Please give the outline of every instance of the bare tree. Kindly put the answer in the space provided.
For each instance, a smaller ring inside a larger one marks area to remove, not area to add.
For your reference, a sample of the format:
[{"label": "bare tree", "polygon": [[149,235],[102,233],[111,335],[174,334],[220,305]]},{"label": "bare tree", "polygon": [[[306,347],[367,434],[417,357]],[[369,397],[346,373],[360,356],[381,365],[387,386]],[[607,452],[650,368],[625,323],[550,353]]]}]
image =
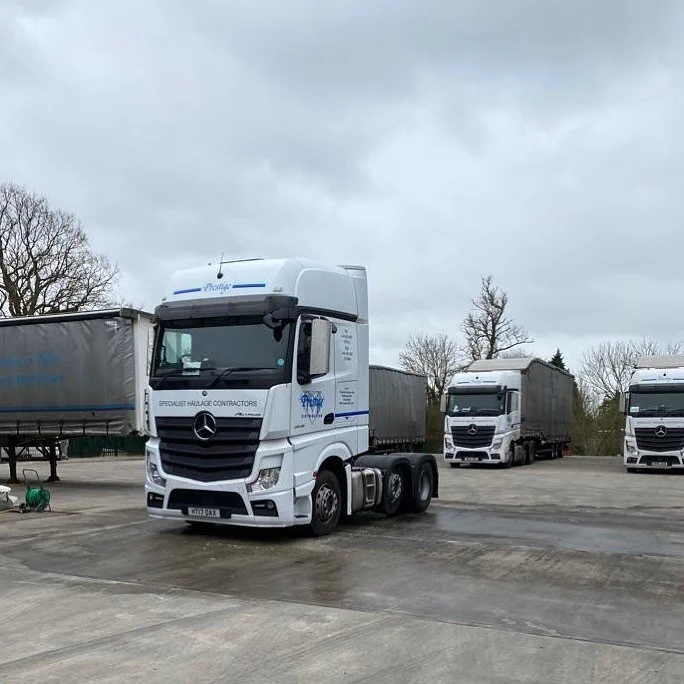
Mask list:
[{"label": "bare tree", "polygon": [[481,277],[481,286],[480,291],[476,298],[472,300],[472,308],[463,322],[461,327],[465,340],[464,353],[472,360],[495,358],[509,353],[515,348],[532,343],[525,329],[515,323],[506,314],[508,299],[508,294],[493,284],[492,275]]},{"label": "bare tree", "polygon": [[584,355],[581,370],[582,377],[596,404],[612,399],[619,393],[626,390],[633,369],[636,362],[640,357],[663,354],[668,355],[680,353],[684,345],[680,342],[675,341],[663,344],[651,338],[646,337],[639,340],[616,342],[608,341],[600,344],[588,350]]},{"label": "bare tree", "polygon": [[81,223],[73,214],[49,206],[47,199],[16,185],[5,183],[0,186],[0,316],[11,317],[95,309],[111,304],[111,291],[118,281],[119,269],[104,256],[93,252]]},{"label": "bare tree", "polygon": [[438,403],[448,384],[456,373],[464,367],[459,354],[458,346],[443,333],[433,335],[427,334],[414,334],[409,337],[404,349],[400,354],[400,366],[407,371],[426,375],[428,379],[428,396],[430,403],[434,404]]}]

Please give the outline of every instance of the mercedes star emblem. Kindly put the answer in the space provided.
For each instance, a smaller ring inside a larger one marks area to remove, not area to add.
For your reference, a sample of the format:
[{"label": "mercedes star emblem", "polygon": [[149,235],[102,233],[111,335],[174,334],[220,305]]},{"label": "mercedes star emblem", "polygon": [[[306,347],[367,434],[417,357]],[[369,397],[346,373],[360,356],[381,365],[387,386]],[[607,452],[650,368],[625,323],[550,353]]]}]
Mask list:
[{"label": "mercedes star emblem", "polygon": [[214,437],[217,431],[217,426],[215,417],[211,414],[207,412],[201,412],[196,415],[193,425],[193,429],[194,433],[199,440],[206,441]]},{"label": "mercedes star emblem", "polygon": [[478,426],[475,424],[470,424],[468,428],[468,434],[473,435],[477,434],[478,430]]},{"label": "mercedes star emblem", "polygon": [[663,425],[660,425],[655,428],[655,435],[660,438],[662,438],[666,436],[667,432],[667,428]]}]

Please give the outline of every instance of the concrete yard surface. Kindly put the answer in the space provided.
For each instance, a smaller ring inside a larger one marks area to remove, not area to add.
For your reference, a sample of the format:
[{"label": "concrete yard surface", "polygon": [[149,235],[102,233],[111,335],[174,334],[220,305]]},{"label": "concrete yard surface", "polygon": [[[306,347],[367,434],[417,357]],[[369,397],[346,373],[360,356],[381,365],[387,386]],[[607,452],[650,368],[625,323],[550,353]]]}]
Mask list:
[{"label": "concrete yard surface", "polygon": [[[326,538],[312,539],[298,531],[256,531],[234,528],[194,529],[182,524],[146,520],[141,459],[70,461],[59,464],[61,482],[51,485],[52,513],[0,513],[0,593],[4,628],[0,645],[0,682],[142,681],[153,682],[560,682],[684,682],[684,477],[671,474],[628,475],[616,459],[573,457],[508,470],[440,468],[441,496],[423,516],[362,516]],[[1,465],[0,482],[7,477],[7,465]]]}]

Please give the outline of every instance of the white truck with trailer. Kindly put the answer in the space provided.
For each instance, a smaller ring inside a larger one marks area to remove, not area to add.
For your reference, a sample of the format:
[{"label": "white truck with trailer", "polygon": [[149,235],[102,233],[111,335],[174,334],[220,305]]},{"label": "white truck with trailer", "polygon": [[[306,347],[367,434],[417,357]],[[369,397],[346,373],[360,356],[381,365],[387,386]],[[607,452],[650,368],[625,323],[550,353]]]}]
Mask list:
[{"label": "white truck with trailer", "polygon": [[570,373],[538,358],[519,358],[515,359],[492,359],[475,361],[463,372],[456,375],[442,399],[442,411],[444,415],[444,459],[453,467],[468,464],[476,464],[507,467],[534,462],[536,457],[562,458],[571,438],[574,380]]},{"label": "white truck with trailer", "polygon": [[111,310],[56,314],[0,319],[0,450],[9,457],[10,483],[17,483],[17,460],[30,450],[42,453],[51,463],[51,481],[57,480],[56,463],[60,442],[79,437],[145,435],[144,394],[147,387],[147,372],[153,321],[151,314],[126,308]]},{"label": "white truck with trailer", "polygon": [[684,355],[642,357],[636,363],[630,379],[628,391],[621,395],[621,408],[626,414],[623,460],[626,470],[631,473],[656,469],[684,470]]},{"label": "white truck with trailer", "polygon": [[[307,526],[316,536],[333,532],[341,516],[371,509],[393,515],[401,510],[424,511],[438,494],[438,475],[435,457],[424,453],[371,453],[371,426],[377,449],[384,452],[393,441],[412,447],[424,440],[426,403],[425,380],[407,374],[404,386],[398,376],[370,370],[367,280],[365,268],[357,266],[327,266],[302,258],[244,260],[180,271],[171,276],[166,295],[155,314],[155,340],[146,405],[149,437],[146,449],[146,487],[148,515],[153,518],[260,527]],[[383,400],[398,408],[408,400],[401,393],[415,397],[404,424],[377,428]],[[387,389],[373,392],[370,383],[383,382],[383,377],[396,384],[398,395]],[[368,398],[380,397],[375,408]]]}]

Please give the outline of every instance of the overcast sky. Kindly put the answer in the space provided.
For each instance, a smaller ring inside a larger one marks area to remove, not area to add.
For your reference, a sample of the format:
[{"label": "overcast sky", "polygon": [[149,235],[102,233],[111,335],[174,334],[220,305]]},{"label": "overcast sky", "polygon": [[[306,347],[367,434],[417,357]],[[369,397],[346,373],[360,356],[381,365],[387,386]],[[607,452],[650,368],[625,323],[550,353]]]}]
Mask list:
[{"label": "overcast sky", "polygon": [[81,217],[97,250],[109,254],[122,270],[122,296],[153,309],[173,269],[204,264],[219,257],[308,256],[335,263],[360,263],[369,267],[373,361],[393,364],[410,331],[445,331],[455,337],[483,272],[510,293],[511,315],[535,337],[533,351],[548,357],[559,345],[575,371],[584,348],[598,341],[647,334],[667,339],[682,337],[684,226],[684,3],[679,0],[498,0],[229,0],[2,0],[0,7],[0,180],[24,184]]}]

